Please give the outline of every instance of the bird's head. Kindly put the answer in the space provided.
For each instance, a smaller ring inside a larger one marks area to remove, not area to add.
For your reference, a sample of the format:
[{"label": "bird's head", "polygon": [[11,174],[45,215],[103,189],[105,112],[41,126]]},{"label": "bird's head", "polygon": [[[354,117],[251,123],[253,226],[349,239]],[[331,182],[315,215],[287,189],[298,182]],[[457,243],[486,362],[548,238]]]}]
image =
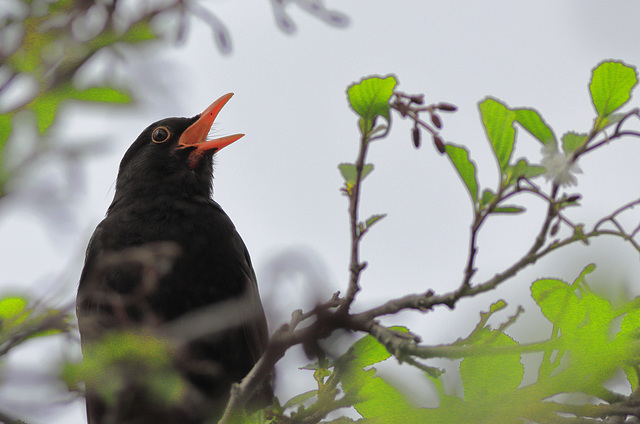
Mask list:
[{"label": "bird's head", "polygon": [[217,115],[233,94],[229,93],[219,98],[200,114],[192,118],[167,118],[156,122],[145,129],[127,151],[121,162],[116,187],[116,200],[126,193],[138,197],[148,195],[172,194],[181,197],[187,197],[197,195],[210,195],[212,188],[212,158],[215,153],[244,136],[244,134],[231,135],[207,140],[209,131]]}]

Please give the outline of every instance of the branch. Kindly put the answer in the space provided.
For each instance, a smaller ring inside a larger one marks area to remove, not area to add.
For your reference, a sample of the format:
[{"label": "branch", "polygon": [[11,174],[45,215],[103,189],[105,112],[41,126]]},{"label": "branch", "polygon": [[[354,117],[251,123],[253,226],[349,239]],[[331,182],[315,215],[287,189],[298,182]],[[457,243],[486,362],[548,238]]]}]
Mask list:
[{"label": "branch", "polygon": [[366,267],[366,263],[360,263],[359,258],[359,244],[361,236],[358,219],[358,209],[363,170],[369,141],[369,134],[362,134],[358,156],[355,164],[356,170],[356,179],[352,188],[348,192],[349,204],[350,233],[351,237],[350,260],[349,272],[350,270],[350,277],[346,296],[343,298],[339,307],[341,312],[346,314],[354,300],[357,293],[360,289],[359,284],[359,279],[361,271]]}]

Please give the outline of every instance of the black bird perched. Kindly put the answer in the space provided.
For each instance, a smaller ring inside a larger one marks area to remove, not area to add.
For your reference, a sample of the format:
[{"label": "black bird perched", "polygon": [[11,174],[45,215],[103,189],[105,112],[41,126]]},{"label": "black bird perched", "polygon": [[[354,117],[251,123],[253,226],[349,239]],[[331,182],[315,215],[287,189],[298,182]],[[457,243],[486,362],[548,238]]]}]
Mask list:
[{"label": "black bird perched", "polygon": [[[114,198],[103,221],[98,225],[88,245],[77,296],[77,315],[85,356],[92,345],[114,330],[145,327],[166,330],[164,334],[180,335],[184,343],[176,364],[195,395],[173,405],[156,405],[140,388],[124,385],[106,401],[102,396],[102,389],[86,381],[88,424],[199,423],[219,417],[226,402],[231,384],[242,379],[263,353],[268,339],[266,321],[257,290],[256,277],[246,248],[230,219],[212,198],[213,154],[244,136],[239,134],[207,140],[210,128],[219,112],[231,97],[230,93],[213,102],[203,113],[192,118],[169,118],[158,121],[145,129],[124,155],[120,165]],[[271,383],[267,382],[256,394],[255,402],[268,403],[272,398]]]}]

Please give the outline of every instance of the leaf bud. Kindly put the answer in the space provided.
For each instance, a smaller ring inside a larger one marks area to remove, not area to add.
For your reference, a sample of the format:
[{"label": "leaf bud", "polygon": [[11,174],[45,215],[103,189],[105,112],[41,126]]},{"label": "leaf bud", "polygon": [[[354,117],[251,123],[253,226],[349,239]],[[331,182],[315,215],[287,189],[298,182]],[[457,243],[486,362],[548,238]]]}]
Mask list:
[{"label": "leaf bud", "polygon": [[552,228],[551,227],[550,234],[551,236],[555,236],[558,233],[560,222],[559,220],[558,222],[556,222]]},{"label": "leaf bud", "polygon": [[431,113],[430,116],[431,116],[431,120],[433,124],[436,128],[441,129],[442,127],[442,123],[438,115]]},{"label": "leaf bud", "polygon": [[412,137],[415,148],[419,148],[420,146],[420,131],[418,127],[416,126],[414,126],[412,132]]},{"label": "leaf bud", "polygon": [[413,103],[421,105],[424,103],[424,95],[422,94],[418,95],[413,95],[410,97],[410,101]]},{"label": "leaf bud", "polygon": [[442,111],[451,112],[453,112],[457,110],[457,107],[454,105],[447,103],[440,103],[435,107],[438,109]]},{"label": "leaf bud", "polygon": [[446,151],[445,145],[443,140],[442,139],[439,135],[434,135],[433,138],[434,143],[436,147],[441,154],[444,154]]}]

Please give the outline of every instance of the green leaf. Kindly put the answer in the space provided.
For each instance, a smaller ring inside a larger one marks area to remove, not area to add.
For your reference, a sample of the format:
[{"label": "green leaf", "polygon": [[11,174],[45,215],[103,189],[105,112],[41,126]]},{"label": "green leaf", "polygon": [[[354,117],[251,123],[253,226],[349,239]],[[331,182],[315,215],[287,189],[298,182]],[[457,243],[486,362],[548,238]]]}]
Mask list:
[{"label": "green leaf", "polygon": [[481,205],[484,206],[488,205],[490,203],[494,200],[496,196],[494,192],[493,191],[489,189],[485,189],[482,193],[481,201]]},{"label": "green leaf", "polygon": [[562,140],[563,145],[563,149],[566,153],[570,153],[574,151],[585,143],[589,135],[582,133],[568,132],[563,135]]},{"label": "green leaf", "polygon": [[3,323],[3,328],[8,320],[13,325],[18,324],[24,321],[28,317],[29,313],[27,306],[28,302],[26,298],[20,297],[6,297],[0,300],[0,319]]},{"label": "green leaf", "polygon": [[[367,335],[354,343],[349,350],[346,355],[351,358],[350,365],[357,368],[364,368],[385,360],[391,356],[386,347],[379,342],[376,338],[370,335]],[[390,330],[405,333],[409,332],[405,327],[391,327]]]},{"label": "green leaf", "polygon": [[35,116],[38,129],[43,134],[51,126],[54,120],[59,104],[64,100],[64,96],[57,92],[53,91],[49,91],[43,93],[32,101],[29,105]]},{"label": "green leaf", "polygon": [[626,313],[621,323],[620,334],[625,335],[629,335],[636,338],[640,337],[640,309],[634,309]]},{"label": "green leaf", "polygon": [[[464,394],[465,402],[481,401],[485,402],[493,397],[498,398],[502,395],[518,388],[524,375],[524,367],[520,361],[520,353],[504,355],[470,356],[463,359],[460,366],[460,373],[464,387]],[[506,334],[493,330],[491,336],[491,344],[496,347],[513,346],[519,345]]]},{"label": "green leaf", "polygon": [[9,113],[0,115],[0,173],[1,175],[4,165],[4,159],[3,155],[5,146],[8,139],[11,133],[12,127],[12,122],[13,114]]},{"label": "green leaf", "polygon": [[365,225],[367,228],[387,216],[387,214],[375,214],[370,217],[365,221]]},{"label": "green leaf", "polygon": [[492,98],[488,98],[479,104],[483,124],[487,135],[490,141],[501,171],[505,170],[507,166],[514,146],[515,136],[515,131],[513,124],[516,117],[516,113],[507,108],[505,105]]},{"label": "green leaf", "polygon": [[358,370],[343,379],[343,386],[345,393],[357,396],[361,400],[354,405],[356,410],[360,413],[365,420],[370,419],[374,422],[397,424],[405,422],[414,423],[423,422],[418,419],[418,412],[408,402],[405,396],[399,392],[391,385],[381,378],[375,375],[375,369],[366,371]]},{"label": "green leaf", "polygon": [[532,135],[544,145],[551,143],[557,144],[556,139],[554,134],[536,110],[532,109],[515,109],[515,120],[527,130]]},{"label": "green leaf", "polygon": [[636,69],[621,62],[603,62],[593,71],[590,86],[591,97],[599,117],[604,117],[610,114],[625,104],[629,99],[633,88],[637,82],[637,78]]},{"label": "green leaf", "polygon": [[143,20],[133,24],[123,33],[118,33],[111,29],[104,30],[100,35],[86,43],[87,47],[92,51],[96,51],[104,47],[107,47],[119,42],[133,44],[153,40],[157,38],[152,29],[149,20]]},{"label": "green leaf", "polygon": [[64,94],[70,99],[85,101],[116,103],[128,103],[132,101],[131,97],[128,93],[108,87],[94,87],[83,90],[78,90],[68,85],[65,89]]},{"label": "green leaf", "polygon": [[74,385],[82,381],[95,390],[109,403],[115,402],[124,387],[129,387],[133,384],[145,388],[158,403],[171,403],[180,401],[186,390],[186,384],[173,365],[172,347],[166,341],[146,331],[121,331],[108,333],[100,342],[83,347],[83,363],[68,365],[63,372],[63,376],[68,383]]},{"label": "green leaf", "polygon": [[503,300],[498,300],[490,306],[489,312],[480,312],[480,320],[472,332],[466,338],[457,340],[454,344],[457,345],[463,345],[474,344],[482,341],[486,341],[487,336],[492,332],[487,326],[487,323],[490,317],[495,313],[506,308],[508,304]]},{"label": "green leaf", "polygon": [[376,214],[371,216],[363,223],[359,223],[359,230],[360,234],[363,234],[368,231],[371,226],[376,223],[380,220],[387,216],[387,214]]},{"label": "green leaf", "polygon": [[611,125],[617,124],[619,122],[628,114],[626,113],[611,113],[611,114],[598,118],[596,123],[599,129],[604,129]]},{"label": "green leaf", "polygon": [[502,207],[497,207],[492,211],[493,213],[514,214],[525,212],[527,210],[523,207],[515,206],[500,206]]},{"label": "green leaf", "polygon": [[572,287],[566,283],[556,279],[541,279],[534,282],[531,288],[532,296],[540,308],[544,316],[550,321],[558,326],[568,328],[575,328],[584,319],[585,313],[584,308],[580,305]]},{"label": "green leaf", "polygon": [[360,117],[360,127],[363,134],[367,134],[374,128],[376,117],[381,116],[390,122],[389,107],[389,101],[392,95],[397,82],[395,76],[388,76],[384,78],[376,77],[366,78],[349,86],[347,92],[349,103],[352,108]]},{"label": "green leaf", "polygon": [[463,181],[474,203],[478,202],[478,188],[475,163],[469,159],[468,151],[463,147],[449,143],[444,146],[447,154]]},{"label": "green leaf", "polygon": [[12,130],[12,122],[13,114],[9,113],[0,115],[0,198],[5,194],[4,186],[8,178],[8,174],[5,168],[5,149],[10,135]]},{"label": "green leaf", "polygon": [[312,399],[318,395],[318,391],[319,390],[315,389],[310,391],[297,395],[288,400],[282,407],[284,409],[292,407],[299,404],[303,403],[308,400]]},{"label": "green leaf", "polygon": [[528,163],[525,159],[521,159],[513,166],[508,165],[505,171],[506,179],[505,181],[507,185],[516,183],[519,178],[523,177],[529,179],[534,178],[543,174],[547,171],[545,168],[540,166],[533,166]]},{"label": "green leaf", "polygon": [[[349,163],[341,163],[338,167],[344,179],[347,184],[352,186],[356,182],[357,174],[356,165]],[[374,164],[365,164],[362,169],[361,182],[365,179],[374,168]]]}]

